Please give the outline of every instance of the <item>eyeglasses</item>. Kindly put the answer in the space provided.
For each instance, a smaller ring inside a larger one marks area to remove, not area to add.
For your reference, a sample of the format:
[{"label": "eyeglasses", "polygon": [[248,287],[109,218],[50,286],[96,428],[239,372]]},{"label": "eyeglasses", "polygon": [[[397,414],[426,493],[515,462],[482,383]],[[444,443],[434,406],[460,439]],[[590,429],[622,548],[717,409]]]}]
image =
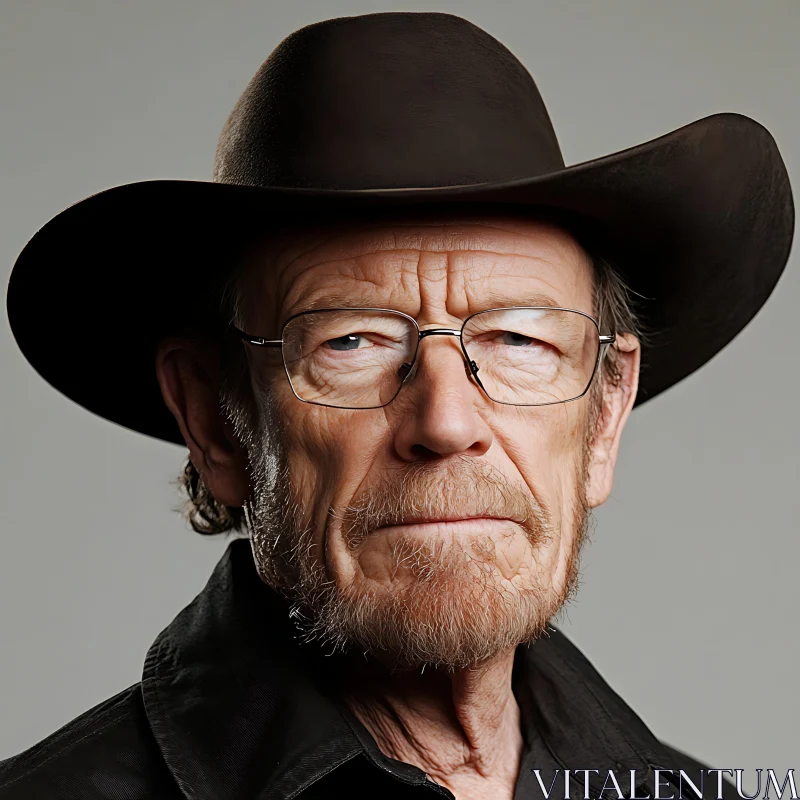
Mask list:
[{"label": "eyeglasses", "polygon": [[421,330],[413,317],[398,311],[380,308],[332,308],[299,312],[284,323],[279,340],[250,335],[232,325],[232,330],[247,343],[259,347],[280,347],[287,377],[296,398],[306,403],[345,409],[372,409],[387,406],[416,372],[419,347],[424,338],[440,335],[459,337],[467,374],[491,400],[505,405],[540,406],[569,402],[581,398],[589,389],[605,349],[615,341],[615,334],[601,335],[596,320],[581,311],[561,308],[517,306],[480,311],[465,319],[460,329],[436,328]]}]

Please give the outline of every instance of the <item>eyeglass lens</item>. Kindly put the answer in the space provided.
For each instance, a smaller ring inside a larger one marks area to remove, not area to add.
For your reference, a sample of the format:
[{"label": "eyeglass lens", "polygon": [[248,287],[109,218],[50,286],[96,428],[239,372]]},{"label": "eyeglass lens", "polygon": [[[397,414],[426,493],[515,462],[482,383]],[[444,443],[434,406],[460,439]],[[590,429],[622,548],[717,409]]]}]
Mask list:
[{"label": "eyeglass lens", "polygon": [[[283,332],[283,355],[287,373],[295,394],[302,400],[336,407],[355,408],[380,407],[390,402],[398,392],[414,360],[419,340],[417,327],[410,319],[390,311],[324,310],[303,314],[289,321]],[[487,394],[496,402],[524,405],[539,405],[566,402],[582,395],[590,383],[597,360],[599,346],[597,326],[590,318],[574,311],[544,308],[493,309],[476,314],[467,321],[462,332],[462,344],[470,360],[477,364],[480,380]]]}]

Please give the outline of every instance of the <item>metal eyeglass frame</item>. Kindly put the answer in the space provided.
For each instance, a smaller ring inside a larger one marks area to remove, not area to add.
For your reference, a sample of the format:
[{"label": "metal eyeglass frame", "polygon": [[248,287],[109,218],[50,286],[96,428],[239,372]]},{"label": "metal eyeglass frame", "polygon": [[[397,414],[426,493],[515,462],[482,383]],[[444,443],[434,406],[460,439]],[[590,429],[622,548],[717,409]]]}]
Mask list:
[{"label": "metal eyeglass frame", "polygon": [[[464,320],[460,329],[436,328],[421,330],[414,318],[403,312],[392,309],[373,307],[336,307],[306,310],[290,316],[281,326],[281,339],[266,339],[248,334],[231,323],[229,327],[239,338],[251,345],[259,347],[283,347],[283,333],[289,323],[302,316],[321,313],[348,311],[380,312],[393,314],[409,320],[417,330],[418,337],[410,364],[403,364],[401,369],[405,368],[401,381],[396,392],[387,402],[377,406],[361,407],[337,406],[304,399],[295,392],[282,349],[282,361],[289,384],[295,397],[302,402],[330,408],[339,408],[345,410],[367,410],[385,407],[392,402],[415,371],[420,342],[426,337],[436,335],[457,336],[464,356],[467,376],[473,378],[479,387],[490,400],[503,405],[537,407],[567,403],[580,399],[586,394],[591,386],[606,348],[616,341],[616,333],[604,335],[599,332],[599,323],[590,315],[575,309],[547,306],[512,306],[488,309],[474,313]],[[582,393],[573,398],[545,403],[510,403],[497,400],[489,394],[478,376],[479,367],[469,356],[463,342],[463,331],[468,322],[475,317],[491,311],[528,310],[566,311],[578,314],[590,320],[598,331],[599,347],[593,370],[586,387]]]}]

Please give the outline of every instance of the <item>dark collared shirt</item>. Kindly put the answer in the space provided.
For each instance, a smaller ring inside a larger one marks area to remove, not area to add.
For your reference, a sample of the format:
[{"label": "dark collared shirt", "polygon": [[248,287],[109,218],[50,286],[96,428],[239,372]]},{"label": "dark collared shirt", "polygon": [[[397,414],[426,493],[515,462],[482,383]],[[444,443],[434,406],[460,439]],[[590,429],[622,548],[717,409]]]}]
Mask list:
[{"label": "dark collared shirt", "polygon": [[[299,645],[286,600],[269,588],[257,576],[249,541],[241,539],[232,541],[204,589],[157,638],[146,656],[142,681],[88,711],[40,743],[0,764],[0,799],[140,800],[145,798],[207,800],[319,800],[333,798],[372,798],[455,797],[415,766],[384,756],[365,727],[325,687],[331,661],[312,645]],[[626,798],[632,795],[629,777],[634,770],[636,797],[655,796],[654,769],[684,769],[698,775],[701,764],[660,743],[563,634],[552,627],[550,636],[516,650],[512,686],[521,711],[524,752],[514,800],[543,797],[534,769],[548,788],[555,777],[552,799],[564,798],[564,770],[591,770],[590,793],[596,798],[612,769]],[[570,776],[570,797],[584,797],[584,773]],[[679,796],[662,778],[660,797]],[[706,798],[716,797],[707,780]],[[607,788],[605,797],[619,797]]]}]

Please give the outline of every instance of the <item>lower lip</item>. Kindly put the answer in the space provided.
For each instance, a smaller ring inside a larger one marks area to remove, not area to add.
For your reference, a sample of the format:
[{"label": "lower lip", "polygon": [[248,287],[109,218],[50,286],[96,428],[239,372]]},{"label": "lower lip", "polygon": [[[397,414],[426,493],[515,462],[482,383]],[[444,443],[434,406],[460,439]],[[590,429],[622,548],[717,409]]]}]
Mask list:
[{"label": "lower lip", "polygon": [[374,532],[380,534],[404,533],[422,536],[431,536],[452,533],[467,535],[474,534],[483,534],[498,530],[507,529],[510,525],[517,526],[516,522],[508,519],[486,518],[473,518],[473,519],[403,524],[384,527],[375,530]]}]

